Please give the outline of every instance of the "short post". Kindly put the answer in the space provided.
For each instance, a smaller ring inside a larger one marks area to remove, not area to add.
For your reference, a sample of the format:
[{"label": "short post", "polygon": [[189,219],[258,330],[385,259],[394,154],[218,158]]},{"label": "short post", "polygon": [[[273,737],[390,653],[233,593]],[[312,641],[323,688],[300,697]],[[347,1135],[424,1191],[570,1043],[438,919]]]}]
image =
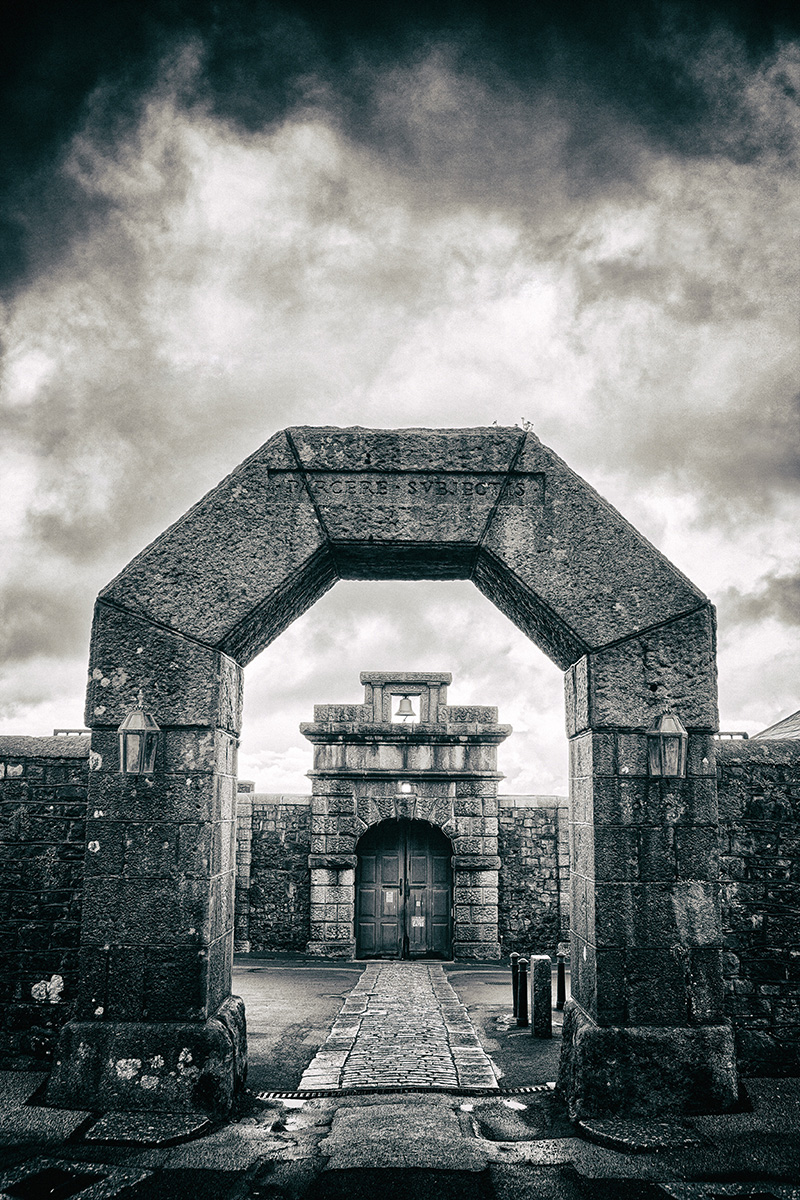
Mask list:
[{"label": "short post", "polygon": [[563,1011],[566,999],[566,973],[565,962],[567,947],[563,942],[558,944],[557,951],[557,975],[556,1008],[559,1011]]},{"label": "short post", "polygon": [[519,958],[518,965],[517,998],[517,1016],[516,1023],[518,1027],[527,1028],[529,1024],[528,1013],[528,961],[524,958]]},{"label": "short post", "polygon": [[519,954],[513,951],[510,956],[511,962],[512,993],[513,1001],[513,1015],[515,1019],[518,1014],[518,999],[517,995],[518,977],[518,970]]},{"label": "short post", "polygon": [[532,955],[530,960],[531,976],[531,1035],[539,1038],[552,1038],[552,959],[546,955]]}]

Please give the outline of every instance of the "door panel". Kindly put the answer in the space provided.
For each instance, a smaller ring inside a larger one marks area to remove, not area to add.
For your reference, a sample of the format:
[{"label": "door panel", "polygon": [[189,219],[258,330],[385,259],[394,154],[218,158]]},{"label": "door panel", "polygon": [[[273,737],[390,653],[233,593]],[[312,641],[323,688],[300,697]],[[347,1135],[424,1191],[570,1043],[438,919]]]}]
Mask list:
[{"label": "door panel", "polygon": [[358,853],[356,912],[357,953],[361,957],[451,957],[451,914],[452,898],[450,862],[452,851],[448,838],[433,826],[421,821],[390,820],[370,829],[359,842]]},{"label": "door panel", "polygon": [[356,934],[358,946],[363,947],[362,953],[371,956],[377,952],[377,928],[376,919],[378,914],[377,869],[377,861],[374,855],[365,855],[360,861],[360,875],[359,902]]}]

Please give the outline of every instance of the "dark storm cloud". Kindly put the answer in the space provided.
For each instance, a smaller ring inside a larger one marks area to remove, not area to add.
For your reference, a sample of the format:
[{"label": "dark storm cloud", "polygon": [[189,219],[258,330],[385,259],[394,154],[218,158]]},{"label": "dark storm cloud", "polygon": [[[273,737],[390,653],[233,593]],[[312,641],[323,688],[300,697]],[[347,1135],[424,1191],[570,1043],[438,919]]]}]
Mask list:
[{"label": "dark storm cloud", "polygon": [[[203,74],[186,86],[184,105],[202,104],[243,131],[263,131],[295,111],[317,107],[335,115],[347,136],[357,138],[442,190],[461,141],[468,149],[471,170],[456,173],[461,189],[470,180],[476,195],[503,192],[513,201],[516,181],[521,200],[537,174],[526,150],[537,142],[512,126],[498,127],[495,140],[474,143],[469,137],[470,112],[443,111],[422,140],[406,107],[391,104],[391,71],[408,67],[440,46],[458,75],[476,78],[491,94],[519,96],[524,126],[531,112],[547,122],[554,106],[562,107],[571,127],[562,149],[574,191],[591,191],[636,173],[630,147],[639,138],[672,151],[690,154],[725,153],[742,160],[765,152],[765,138],[778,148],[786,131],[756,121],[742,85],[749,71],[800,23],[793,5],[752,1],[704,3],[516,3],[482,2],[330,5],[304,0],[292,4],[183,2],[179,0],[74,0],[68,5],[52,0],[20,9],[6,28],[0,87],[0,159],[3,163],[2,210],[6,236],[2,275],[6,288],[48,266],[98,215],[103,203],[88,204],[55,170],[64,146],[85,121],[87,101],[92,97],[96,136],[117,142],[140,121],[143,99],[157,81],[164,59],[190,41],[202,47]],[[631,130],[630,145],[618,135],[621,127]],[[510,137],[516,154],[506,153]]]},{"label": "dark storm cloud", "polygon": [[[655,495],[656,523],[675,498],[697,503],[683,524],[698,562],[703,532],[771,536],[771,516],[797,494],[800,424],[793,373],[797,298],[792,210],[796,197],[798,47],[776,5],[714,4],[311,4],[83,3],[26,9],[27,35],[11,42],[0,129],[1,206],[17,240],[6,256],[6,376],[0,434],[22,480],[14,521],[4,513],[11,565],[24,545],[38,567],[34,578],[17,569],[7,594],[9,662],[73,652],[96,591],[136,552],[272,433],[289,424],[482,425],[532,419],[536,432],[591,482],[619,486],[609,497],[638,523],[637,492]],[[452,668],[474,697],[505,698],[497,680],[520,654],[498,631],[483,656],[486,675],[467,663],[469,648],[481,644],[481,622],[390,593],[379,616],[335,588],[327,606],[288,652],[296,671],[278,671],[295,727],[316,699],[341,699],[341,662],[355,662],[348,696],[361,667],[406,666]],[[711,580],[742,584],[747,568]]]},{"label": "dark storm cloud", "polygon": [[727,589],[719,599],[719,614],[732,624],[743,624],[773,618],[782,624],[792,627],[800,626],[800,573],[788,575],[776,574],[768,576],[761,581],[757,590],[746,592],[735,587]]},{"label": "dark storm cloud", "polygon": [[91,617],[81,596],[76,595],[72,582],[52,580],[46,589],[23,581],[11,582],[0,590],[0,662],[7,664],[22,663],[40,657],[79,654],[85,647]]}]

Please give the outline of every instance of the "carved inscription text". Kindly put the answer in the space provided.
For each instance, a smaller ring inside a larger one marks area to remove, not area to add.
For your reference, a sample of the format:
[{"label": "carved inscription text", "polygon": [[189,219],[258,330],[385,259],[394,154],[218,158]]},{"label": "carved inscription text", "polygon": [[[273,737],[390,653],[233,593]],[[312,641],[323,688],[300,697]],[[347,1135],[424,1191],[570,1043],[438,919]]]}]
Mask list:
[{"label": "carved inscription text", "polygon": [[[497,501],[503,504],[520,505],[541,502],[543,495],[544,476],[540,474],[514,475],[443,473],[345,473],[322,472],[307,474],[309,490],[320,507],[340,507],[363,503],[410,507],[436,505],[491,506]],[[271,485],[290,494],[303,486],[297,476],[276,474],[271,477]]]}]

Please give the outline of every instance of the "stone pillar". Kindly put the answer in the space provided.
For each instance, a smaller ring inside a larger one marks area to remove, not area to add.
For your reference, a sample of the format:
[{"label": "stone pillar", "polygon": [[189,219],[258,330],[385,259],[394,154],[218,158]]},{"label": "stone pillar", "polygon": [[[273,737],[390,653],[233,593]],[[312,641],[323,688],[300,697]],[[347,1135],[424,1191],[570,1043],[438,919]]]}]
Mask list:
[{"label": "stone pillar", "polygon": [[[241,706],[241,670],[230,657],[100,602],[94,620],[86,721],[93,728],[90,759],[86,868],[81,947],[81,978],[75,1018],[62,1030],[47,1094],[49,1103],[70,1107],[226,1112],[247,1068],[243,1004],[230,994],[236,819],[236,754]],[[151,776],[120,775],[117,726],[136,702],[138,691],[162,730],[155,770]]]},{"label": "stone pillar", "polygon": [[531,1027],[532,1036],[539,1038],[552,1038],[552,959],[546,955],[530,955]]},{"label": "stone pillar", "polygon": [[497,780],[456,782],[452,839],[455,853],[452,861],[454,893],[453,959],[498,960],[501,954],[498,933],[498,883],[501,861],[498,855]]},{"label": "stone pillar", "polygon": [[355,879],[356,855],[312,855],[308,856],[311,873],[311,938],[307,945],[307,953],[332,958],[351,959],[355,957],[354,918]]},{"label": "stone pillar", "polygon": [[312,784],[311,814],[310,873],[310,939],[305,950],[308,954],[351,960],[355,955],[354,919],[356,853],[356,835],[366,827],[355,819],[355,801],[351,782],[314,776]]},{"label": "stone pillar", "polygon": [[[572,828],[572,1002],[567,1006],[559,1084],[574,1117],[720,1110],[736,1102],[737,1088],[732,1033],[723,1016],[716,783],[713,732],[717,724],[713,617],[705,608],[649,633],[583,658],[567,673],[567,713],[570,741]],[[667,702],[689,731],[688,775],[684,780],[658,779],[648,776],[646,731]]]},{"label": "stone pillar", "polygon": [[497,903],[500,860],[497,856],[470,855],[453,857],[453,878],[455,917],[453,928],[453,956],[455,960],[498,960],[501,955],[497,929]]}]

